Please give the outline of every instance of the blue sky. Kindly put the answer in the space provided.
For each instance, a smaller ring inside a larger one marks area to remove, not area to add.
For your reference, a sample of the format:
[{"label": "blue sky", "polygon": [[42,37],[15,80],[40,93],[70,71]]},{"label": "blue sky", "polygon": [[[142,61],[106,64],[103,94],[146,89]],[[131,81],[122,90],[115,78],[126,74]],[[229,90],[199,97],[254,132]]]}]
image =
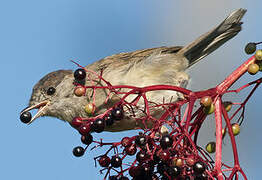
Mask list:
[{"label": "blue sky", "polygon": [[[79,134],[67,124],[59,120],[47,117],[38,119],[30,126],[21,123],[19,119],[19,113],[28,103],[33,85],[45,74],[58,69],[73,69],[77,68],[68,60],[73,59],[82,65],[86,65],[96,60],[112,54],[159,46],[184,45],[216,25],[235,9],[240,8],[247,8],[248,12],[244,18],[243,31],[236,37],[190,70],[192,81],[189,88],[196,90],[211,87],[221,81],[235,68],[248,57],[243,51],[245,44],[250,41],[262,41],[261,5],[261,1],[228,1],[224,0],[215,2],[206,0],[198,1],[191,0],[184,2],[148,0],[143,1],[139,0],[98,0],[94,1],[86,0],[47,0],[43,1],[27,0],[0,1],[0,45],[1,69],[0,74],[2,85],[0,96],[2,101],[1,106],[2,116],[0,130],[1,143],[0,154],[0,179],[24,179],[31,180],[36,179],[41,180],[102,179],[98,168],[94,167],[93,157],[100,154],[101,150],[88,152],[81,158],[73,157],[71,151],[73,147],[81,144]],[[249,178],[254,179],[261,177],[259,170],[262,159],[260,155],[262,146],[260,130],[262,126],[260,115],[261,105],[261,87],[256,92],[249,103],[241,133],[237,138],[241,163]],[[103,133],[95,135],[96,139],[104,138],[113,141],[128,135],[135,135],[135,131],[119,133]],[[229,142],[225,142],[225,159],[232,159]],[[242,83],[256,77],[245,76]],[[210,138],[203,136],[202,143],[206,142]],[[214,123],[209,121],[206,126],[210,126]],[[210,127],[205,132],[209,132]]]}]

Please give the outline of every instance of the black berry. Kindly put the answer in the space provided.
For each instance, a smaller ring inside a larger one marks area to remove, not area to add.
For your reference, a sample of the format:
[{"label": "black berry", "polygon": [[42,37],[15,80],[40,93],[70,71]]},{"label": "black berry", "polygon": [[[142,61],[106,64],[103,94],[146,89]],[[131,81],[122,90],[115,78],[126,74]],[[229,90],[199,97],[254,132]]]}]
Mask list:
[{"label": "black berry", "polygon": [[129,173],[131,177],[136,177],[140,175],[141,171],[141,167],[139,166],[132,166],[131,168],[130,166]]},{"label": "black berry", "polygon": [[81,139],[82,143],[87,145],[91,144],[93,140],[93,136],[90,134],[88,134],[84,136],[81,136]]},{"label": "black berry", "polygon": [[142,169],[141,173],[145,176],[151,176],[154,170],[154,166],[151,165],[153,164],[147,163],[143,163],[141,167],[141,171]]},{"label": "black berry", "polygon": [[172,136],[171,138],[169,135],[165,135],[161,138],[160,142],[161,148],[164,149],[165,149],[172,146],[173,142]]},{"label": "black berry", "polygon": [[100,118],[99,118],[95,120],[93,124],[92,128],[95,132],[100,133],[103,131],[104,131],[105,125],[105,120]]},{"label": "black berry", "polygon": [[73,155],[77,157],[83,156],[85,151],[83,147],[79,146],[78,146],[74,148],[73,151]]},{"label": "black berry", "polygon": [[116,120],[121,120],[123,117],[124,113],[123,112],[123,108],[119,106],[120,107],[117,107],[113,109],[112,109],[111,113],[112,117]]},{"label": "black berry", "polygon": [[122,176],[118,179],[121,180],[129,180],[129,178],[125,176]]},{"label": "black berry", "polygon": [[27,112],[22,113],[20,116],[20,118],[21,122],[25,123],[29,123],[31,121],[32,117],[31,113],[27,111]]},{"label": "black berry", "polygon": [[86,75],[86,71],[83,69],[77,69],[74,73],[74,77],[77,81],[81,81],[85,79]]},{"label": "black berry", "polygon": [[204,163],[200,161],[196,162],[193,166],[193,169],[196,175],[197,174],[198,176],[198,174],[202,174],[205,170],[206,168]]},{"label": "black berry", "polygon": [[122,161],[120,157],[116,156],[112,156],[111,161],[112,168],[113,167],[117,168],[120,167],[122,165]]},{"label": "black berry", "polygon": [[117,176],[109,176],[109,180],[118,180]]},{"label": "black berry", "polygon": [[142,134],[141,134],[137,136],[136,137],[135,141],[136,145],[137,145],[141,147],[146,145],[147,141],[146,136]]},{"label": "black berry", "polygon": [[161,163],[157,164],[157,172],[160,174],[165,174],[163,173],[167,171],[169,167],[166,163],[160,162]]},{"label": "black berry", "polygon": [[141,163],[147,159],[147,154],[143,151],[139,151],[136,156],[136,160],[140,163]]},{"label": "black berry", "polygon": [[207,174],[203,173],[198,175],[195,177],[195,180],[207,180],[208,178]]},{"label": "black berry", "polygon": [[167,170],[168,175],[172,177],[176,177],[180,175],[181,171],[181,168],[177,166],[172,166],[174,167],[169,167]]},{"label": "black berry", "polygon": [[109,114],[104,117],[104,118],[106,125],[106,126],[110,126],[113,125],[114,121],[114,119],[111,114]]}]

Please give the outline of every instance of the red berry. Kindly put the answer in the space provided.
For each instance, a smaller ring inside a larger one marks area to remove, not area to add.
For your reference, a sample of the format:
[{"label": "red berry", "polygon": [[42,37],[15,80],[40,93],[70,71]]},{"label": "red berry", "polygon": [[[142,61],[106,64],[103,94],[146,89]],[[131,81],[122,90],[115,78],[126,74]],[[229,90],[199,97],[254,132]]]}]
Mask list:
[{"label": "red berry", "polygon": [[82,118],[78,117],[77,117],[73,118],[73,119],[71,123],[71,125],[75,128],[79,128],[83,123]]},{"label": "red berry", "polygon": [[90,124],[82,124],[79,128],[78,130],[81,135],[85,136],[89,134],[91,130]]},{"label": "red berry", "polygon": [[123,137],[125,138],[122,138],[121,142],[122,146],[126,147],[131,145],[132,143],[132,139],[128,137]]},{"label": "red berry", "polygon": [[133,155],[137,152],[137,148],[136,148],[135,144],[130,145],[132,146],[125,147],[124,152],[125,150],[126,154],[132,156]]},{"label": "red berry", "polygon": [[108,167],[110,164],[110,158],[107,156],[105,155],[101,157],[100,158],[98,161],[101,167]]}]

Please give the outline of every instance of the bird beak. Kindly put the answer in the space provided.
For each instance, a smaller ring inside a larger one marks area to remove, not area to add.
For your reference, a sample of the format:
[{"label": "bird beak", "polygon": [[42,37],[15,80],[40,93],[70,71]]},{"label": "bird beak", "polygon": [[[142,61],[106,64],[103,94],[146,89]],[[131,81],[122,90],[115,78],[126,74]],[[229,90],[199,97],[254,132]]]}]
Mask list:
[{"label": "bird beak", "polygon": [[48,106],[50,103],[50,101],[46,100],[44,101],[43,101],[35,105],[33,105],[24,109],[20,114],[24,113],[25,112],[29,111],[33,109],[38,109],[37,113],[33,116],[29,123],[26,124],[30,124],[36,119],[44,114],[45,110]]}]

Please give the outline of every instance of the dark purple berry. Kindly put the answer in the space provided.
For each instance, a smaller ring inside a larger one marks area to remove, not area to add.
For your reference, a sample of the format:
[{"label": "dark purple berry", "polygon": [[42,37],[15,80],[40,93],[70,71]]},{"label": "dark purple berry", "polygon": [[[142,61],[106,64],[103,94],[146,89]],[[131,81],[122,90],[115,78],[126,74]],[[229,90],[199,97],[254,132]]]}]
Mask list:
[{"label": "dark purple berry", "polygon": [[81,139],[82,143],[87,145],[91,144],[93,140],[93,136],[90,134],[88,134],[84,136],[81,136]]},{"label": "dark purple berry", "polygon": [[155,174],[152,175],[152,180],[159,180],[158,176]]},{"label": "dark purple berry", "polygon": [[104,117],[104,118],[106,125],[106,126],[110,126],[114,124],[114,119],[111,114],[109,114]]},{"label": "dark purple berry", "polygon": [[107,156],[105,155],[101,157],[100,158],[98,161],[101,167],[108,167],[110,164],[110,158]]},{"label": "dark purple berry", "polygon": [[163,173],[167,171],[169,167],[166,163],[161,162],[157,164],[157,172],[160,174],[165,174]]},{"label": "dark purple berry", "polygon": [[153,156],[153,162],[154,164],[158,164],[160,160],[159,156],[155,153]]},{"label": "dark purple berry", "polygon": [[136,156],[136,160],[140,163],[141,163],[147,159],[147,154],[143,151],[139,151]]},{"label": "dark purple berry", "polygon": [[118,107],[114,107],[116,108],[112,109],[111,113],[112,117],[116,120],[121,120],[123,118],[124,112],[122,107],[120,106]]},{"label": "dark purple berry", "polygon": [[20,118],[21,122],[25,123],[29,123],[31,121],[32,117],[31,113],[27,111],[27,112],[22,113],[20,116]]},{"label": "dark purple berry", "polygon": [[204,172],[206,168],[204,163],[200,161],[196,162],[193,166],[194,173],[198,175],[203,173]]},{"label": "dark purple berry", "polygon": [[137,136],[136,135],[135,141],[136,145],[138,145],[140,147],[145,146],[147,142],[146,136],[142,134],[141,134]]},{"label": "dark purple berry", "polygon": [[79,146],[78,146],[74,148],[73,151],[73,155],[77,157],[83,156],[84,155],[85,149],[83,147]]},{"label": "dark purple berry", "polygon": [[170,158],[170,154],[168,150],[160,150],[158,153],[158,155],[162,161],[166,161],[165,162],[169,160]]},{"label": "dark purple berry", "polygon": [[141,167],[139,166],[132,166],[131,168],[130,166],[129,173],[131,177],[136,177],[140,175],[141,171]]},{"label": "dark purple berry", "polygon": [[74,72],[74,76],[75,80],[80,81],[84,80],[86,77],[86,71],[83,69],[78,69]]},{"label": "dark purple berry", "polygon": [[154,166],[151,165],[153,164],[147,163],[143,163],[141,167],[142,172],[141,170],[141,172],[143,175],[150,176],[152,175],[154,170]]},{"label": "dark purple berry", "polygon": [[176,177],[180,175],[181,171],[181,168],[177,166],[172,166],[174,167],[169,167],[167,170],[168,175],[172,177]]},{"label": "dark purple berry", "polygon": [[121,180],[129,180],[129,178],[125,176],[122,176],[118,179]]},{"label": "dark purple berry", "polygon": [[100,132],[104,131],[105,125],[105,120],[100,118],[99,118],[95,120],[92,126],[93,131],[94,131],[98,133],[102,133]]},{"label": "dark purple berry", "polygon": [[198,175],[195,177],[195,180],[207,180],[208,178],[207,174],[203,173]]},{"label": "dark purple berry", "polygon": [[172,136],[171,138],[170,135],[165,135],[163,136],[162,137],[160,141],[160,145],[162,149],[165,149],[172,146],[173,142]]},{"label": "dark purple berry", "polygon": [[118,179],[116,175],[112,176],[109,176],[109,180],[118,180]]},{"label": "dark purple berry", "polygon": [[122,159],[120,157],[116,156],[112,156],[111,161],[112,168],[113,167],[117,168],[120,167],[122,164]]}]

